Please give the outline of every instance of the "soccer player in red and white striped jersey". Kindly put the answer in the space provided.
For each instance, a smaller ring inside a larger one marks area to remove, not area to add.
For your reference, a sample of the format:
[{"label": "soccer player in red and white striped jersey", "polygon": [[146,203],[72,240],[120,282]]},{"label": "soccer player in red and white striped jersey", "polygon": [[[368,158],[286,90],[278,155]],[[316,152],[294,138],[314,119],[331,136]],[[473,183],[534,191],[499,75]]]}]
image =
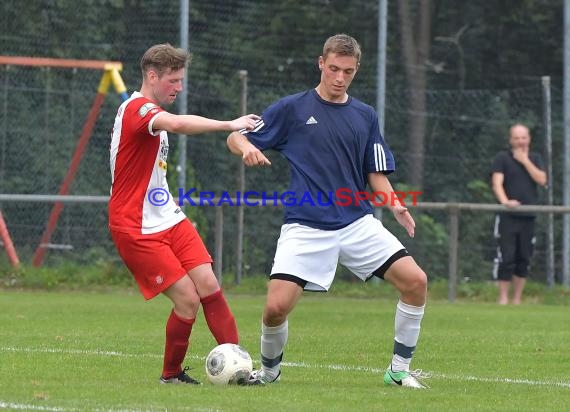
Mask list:
[{"label": "soccer player in red and white striped jersey", "polygon": [[114,125],[110,150],[110,163],[112,178],[111,197],[109,205],[109,228],[118,252],[135,279],[144,298],[149,300],[162,292],[173,302],[173,308],[166,324],[166,338],[161,383],[198,383],[181,368],[188,349],[190,335],[200,303],[202,305],[207,324],[218,343],[238,343],[238,333],[235,320],[212,269],[212,259],[198,233],[170,194],[166,178],[168,149],[168,132],[188,135],[216,131],[252,130],[259,117],[251,114],[229,121],[220,121],[193,115],[175,115],[164,110],[163,106],[172,104],[182,89],[182,82],[190,57],[187,51],[165,44],[158,44],[148,49],[141,59],[142,83],[140,91],[135,92],[119,107]]}]

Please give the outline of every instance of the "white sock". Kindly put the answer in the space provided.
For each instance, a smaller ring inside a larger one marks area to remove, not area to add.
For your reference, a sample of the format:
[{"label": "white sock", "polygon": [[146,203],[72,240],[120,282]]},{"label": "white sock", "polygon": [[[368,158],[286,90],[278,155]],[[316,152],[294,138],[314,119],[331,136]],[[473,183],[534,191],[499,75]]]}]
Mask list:
[{"label": "white sock", "polygon": [[391,364],[392,371],[408,371],[414,351],[418,341],[421,321],[423,317],[425,305],[420,307],[409,305],[400,300],[397,305],[395,319],[394,355]]},{"label": "white sock", "polygon": [[282,323],[283,324],[273,327],[266,326],[262,321],[261,351],[263,375],[269,380],[273,380],[278,376],[284,348],[288,337],[288,320]]}]

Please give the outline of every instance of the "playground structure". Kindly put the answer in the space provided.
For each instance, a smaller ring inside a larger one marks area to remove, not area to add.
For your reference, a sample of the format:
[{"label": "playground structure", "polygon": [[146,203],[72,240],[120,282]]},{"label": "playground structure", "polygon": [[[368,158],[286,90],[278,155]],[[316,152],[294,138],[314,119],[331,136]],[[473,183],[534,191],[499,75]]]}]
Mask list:
[{"label": "playground structure", "polygon": [[[114,61],[65,59],[10,56],[0,56],[0,65],[13,66],[99,70],[103,71],[96,94],[84,124],[67,171],[58,191],[58,195],[67,195],[89,141],[99,113],[111,84],[124,101],[128,98],[125,85],[120,73],[123,67],[122,63]],[[39,244],[34,254],[32,264],[37,267],[41,266],[46,252],[50,245],[50,239],[56,227],[63,208],[63,202],[55,202],[53,206]],[[19,260],[9,234],[7,225],[0,211],[0,231],[1,239],[10,261],[13,266],[19,266]]]}]

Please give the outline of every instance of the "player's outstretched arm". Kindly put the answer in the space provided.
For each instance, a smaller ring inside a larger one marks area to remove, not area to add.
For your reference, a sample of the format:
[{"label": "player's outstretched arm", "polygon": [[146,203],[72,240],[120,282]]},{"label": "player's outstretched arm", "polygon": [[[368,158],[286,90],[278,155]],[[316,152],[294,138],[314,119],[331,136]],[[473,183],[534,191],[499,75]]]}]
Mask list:
[{"label": "player's outstretched arm", "polygon": [[248,166],[268,166],[272,164],[269,159],[242,134],[238,132],[232,132],[227,139],[227,145],[231,153],[242,157],[244,164]]},{"label": "player's outstretched arm", "polygon": [[221,131],[231,131],[243,129],[252,130],[259,116],[253,114],[249,114],[230,121],[222,121],[194,115],[177,115],[166,112],[162,112],[155,120],[153,126],[153,130],[164,130],[172,133],[189,135],[201,133]]}]

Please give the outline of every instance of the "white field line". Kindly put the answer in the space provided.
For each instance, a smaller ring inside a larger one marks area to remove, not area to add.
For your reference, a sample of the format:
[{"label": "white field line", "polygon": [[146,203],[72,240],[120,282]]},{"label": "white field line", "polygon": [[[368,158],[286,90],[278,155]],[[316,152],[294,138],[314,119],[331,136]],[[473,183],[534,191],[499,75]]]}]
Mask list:
[{"label": "white field line", "polygon": [[[17,403],[13,402],[5,402],[0,400],[0,410],[5,409],[13,410],[36,411],[63,412],[68,412],[83,411],[83,409],[60,407],[53,407],[30,404]],[[163,408],[157,409],[111,409],[107,408],[103,409],[95,408],[97,409],[90,409],[96,412],[168,412],[168,409]],[[177,407],[176,410],[186,410],[196,412],[215,412],[216,410],[205,408],[197,408],[195,406],[181,407],[183,408]]]},{"label": "white field line", "polygon": [[56,349],[58,348],[28,348],[6,347],[0,347],[0,352],[32,353],[44,353],[67,354],[78,355],[101,356],[132,357],[155,358],[162,358],[162,355],[148,354],[130,354],[114,351],[108,351],[96,349],[92,350]]},{"label": "white field line", "polygon": [[[31,411],[67,412],[80,411],[84,409],[57,407],[51,407],[38,405],[28,404],[23,404],[11,402],[6,402],[0,401],[0,409],[20,410]],[[150,412],[159,411],[158,409],[153,410],[151,409],[94,409],[93,412]],[[207,412],[212,411],[207,409],[201,410],[199,408],[198,412]],[[161,408],[160,411],[165,411],[166,410]]]},{"label": "white field line", "polygon": [[63,411],[67,412],[72,411],[75,409],[69,409],[57,407],[50,407],[35,405],[6,402],[0,401],[0,409],[21,410],[26,410],[49,411]]},{"label": "white field line", "polygon": [[[481,377],[469,375],[453,374],[447,374],[432,372],[426,372],[426,375],[432,378],[447,380],[468,381],[492,383],[519,384],[533,386],[552,386],[564,388],[570,388],[570,382],[558,381],[546,381],[500,377]],[[162,358],[162,354],[131,354],[114,351],[96,350],[80,350],[48,348],[28,348],[6,347],[0,347],[0,352],[31,353],[46,353],[67,354],[89,356],[108,356],[141,358]],[[363,366],[341,365],[336,364],[322,365],[309,364],[302,362],[283,362],[283,366],[299,368],[307,368],[336,370],[343,371],[356,371],[377,374],[383,374],[386,369],[372,368]],[[191,354],[186,357],[203,361],[205,357]],[[0,409],[3,404],[0,400]]]}]

